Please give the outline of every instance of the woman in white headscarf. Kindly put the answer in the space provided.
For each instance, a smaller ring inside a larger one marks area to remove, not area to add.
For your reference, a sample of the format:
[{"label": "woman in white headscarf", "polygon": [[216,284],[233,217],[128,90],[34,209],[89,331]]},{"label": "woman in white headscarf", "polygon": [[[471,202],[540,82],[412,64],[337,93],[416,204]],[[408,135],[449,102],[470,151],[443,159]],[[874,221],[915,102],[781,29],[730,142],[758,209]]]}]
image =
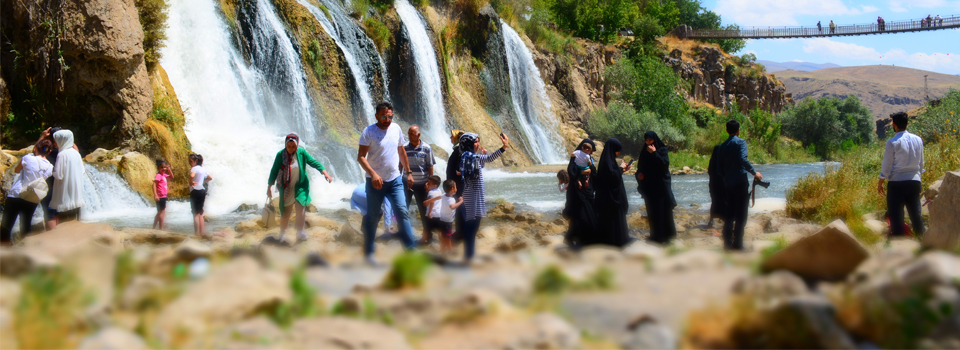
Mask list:
[{"label": "woman in white headscarf", "polygon": [[83,177],[85,172],[81,156],[74,146],[74,136],[70,130],[60,130],[52,135],[60,151],[58,155],[54,169],[54,180],[53,193],[50,206],[57,210],[56,223],[80,219],[80,208],[85,205],[82,197],[83,189]]}]

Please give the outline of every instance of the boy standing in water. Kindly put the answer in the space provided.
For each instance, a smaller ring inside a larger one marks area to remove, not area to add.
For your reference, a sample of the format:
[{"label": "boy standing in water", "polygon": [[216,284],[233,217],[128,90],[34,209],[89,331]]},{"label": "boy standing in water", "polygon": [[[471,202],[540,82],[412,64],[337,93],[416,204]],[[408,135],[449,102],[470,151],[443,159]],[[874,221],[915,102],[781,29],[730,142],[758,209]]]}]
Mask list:
[{"label": "boy standing in water", "polygon": [[154,179],[154,197],[157,208],[157,212],[153,224],[153,228],[163,230],[165,222],[165,212],[168,190],[168,180],[173,177],[172,172],[168,163],[161,159],[157,159],[156,164],[158,171]]}]

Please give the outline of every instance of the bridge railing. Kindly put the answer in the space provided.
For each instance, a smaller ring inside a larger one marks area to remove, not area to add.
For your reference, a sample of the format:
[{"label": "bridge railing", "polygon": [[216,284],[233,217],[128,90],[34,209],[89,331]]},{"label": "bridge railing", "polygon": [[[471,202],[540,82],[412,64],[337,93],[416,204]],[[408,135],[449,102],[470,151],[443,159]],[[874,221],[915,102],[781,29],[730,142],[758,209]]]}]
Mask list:
[{"label": "bridge railing", "polygon": [[777,38],[825,36],[872,34],[888,32],[896,32],[930,30],[953,27],[960,27],[960,15],[951,15],[938,20],[934,19],[927,25],[922,21],[926,18],[886,22],[882,25],[876,23],[844,25],[838,25],[831,29],[828,24],[823,24],[821,28],[813,27],[754,27],[737,30],[693,30],[689,37],[694,38]]}]

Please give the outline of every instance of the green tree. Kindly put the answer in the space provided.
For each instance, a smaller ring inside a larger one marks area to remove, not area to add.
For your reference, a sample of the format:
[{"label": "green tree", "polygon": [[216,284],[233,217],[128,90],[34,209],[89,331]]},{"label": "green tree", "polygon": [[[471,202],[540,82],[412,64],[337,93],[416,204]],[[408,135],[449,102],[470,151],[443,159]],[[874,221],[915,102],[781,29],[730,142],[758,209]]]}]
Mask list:
[{"label": "green tree", "polygon": [[919,135],[923,138],[924,142],[938,142],[946,138],[960,136],[960,91],[952,89],[945,95],[934,103],[928,103],[926,108],[915,120],[911,120],[912,125],[907,127],[911,132]]},{"label": "green tree", "polygon": [[813,147],[815,154],[823,158],[827,158],[835,151],[840,148],[870,142],[873,138],[873,119],[868,109],[862,105],[856,97],[852,95],[843,100],[835,97],[825,97],[818,99],[807,98],[802,101],[794,107],[787,110],[780,115],[783,133],[803,143],[805,147]]},{"label": "green tree", "polygon": [[550,0],[549,8],[558,27],[571,32],[577,36],[604,42],[608,42],[615,36],[618,29],[629,25],[638,16],[638,8],[634,2],[629,0]]},{"label": "green tree", "polygon": [[685,100],[678,92],[681,81],[678,75],[669,67],[663,64],[661,60],[650,56],[643,56],[633,59],[625,58],[608,67],[605,73],[606,82],[612,87],[612,98],[631,104],[633,108],[639,111],[649,111],[668,121],[679,130],[689,133],[695,129],[695,121],[687,114],[688,106]]},{"label": "green tree", "polygon": [[649,2],[644,10],[644,13],[656,19],[658,23],[668,31],[672,30],[680,24],[680,10],[674,1],[667,0],[663,1],[653,1]]},{"label": "green tree", "polygon": [[605,110],[601,109],[594,111],[587,125],[587,130],[590,135],[600,140],[605,140],[609,138],[616,138],[622,142],[627,153],[638,152],[643,148],[644,140],[644,133],[649,130],[655,131],[666,143],[674,145],[684,142],[686,138],[667,120],[658,118],[653,112],[647,111],[638,112],[630,104],[619,101],[612,101]]}]

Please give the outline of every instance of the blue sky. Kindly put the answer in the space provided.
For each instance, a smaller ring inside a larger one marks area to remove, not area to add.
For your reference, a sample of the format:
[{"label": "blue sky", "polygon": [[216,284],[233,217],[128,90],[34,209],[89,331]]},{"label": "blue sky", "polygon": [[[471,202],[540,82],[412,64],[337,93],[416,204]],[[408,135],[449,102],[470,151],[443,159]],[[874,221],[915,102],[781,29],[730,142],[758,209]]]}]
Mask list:
[{"label": "blue sky", "polygon": [[[872,65],[878,64],[903,66],[948,74],[960,74],[960,29],[924,32],[862,36],[801,39],[750,40],[742,53],[755,53],[759,59],[781,62],[800,61],[819,63],[830,62],[845,66]],[[720,14],[725,24],[736,23],[742,27],[791,26],[815,26],[819,19],[825,28],[832,19],[837,25],[876,23],[877,16],[881,16],[888,22],[924,17],[928,15],[946,17],[952,15],[960,15],[960,0],[894,0],[872,1],[818,0],[703,0],[703,6]]]}]

